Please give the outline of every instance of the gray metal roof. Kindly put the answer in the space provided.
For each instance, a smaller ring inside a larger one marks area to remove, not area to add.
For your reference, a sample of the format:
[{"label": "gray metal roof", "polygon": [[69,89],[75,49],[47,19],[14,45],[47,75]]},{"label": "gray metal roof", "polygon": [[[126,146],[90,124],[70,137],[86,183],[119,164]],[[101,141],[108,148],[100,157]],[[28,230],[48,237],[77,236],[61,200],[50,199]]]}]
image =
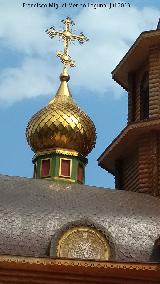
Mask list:
[{"label": "gray metal roof", "polygon": [[159,220],[160,214],[160,201],[158,198],[144,194],[122,191],[117,191],[91,186],[72,184],[60,184],[50,181],[0,175],[0,254],[31,256],[39,256],[43,257],[49,255],[49,249],[51,241],[53,246],[56,245],[56,241],[63,231],[71,227],[78,225],[86,225],[93,226],[102,231],[106,236],[109,241],[111,247],[112,259],[122,261],[149,261],[154,242],[160,235],[160,224]]}]

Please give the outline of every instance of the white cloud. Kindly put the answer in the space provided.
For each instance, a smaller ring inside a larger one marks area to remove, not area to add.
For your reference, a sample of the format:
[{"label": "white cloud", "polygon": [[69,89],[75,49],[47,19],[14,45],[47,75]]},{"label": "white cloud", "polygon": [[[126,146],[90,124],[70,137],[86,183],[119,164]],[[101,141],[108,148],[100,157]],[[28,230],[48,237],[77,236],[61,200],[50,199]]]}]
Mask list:
[{"label": "white cloud", "polygon": [[0,82],[0,103],[5,103],[3,102],[12,103],[23,98],[29,98],[41,95],[48,94],[54,94],[56,88],[53,88],[54,82],[52,74],[53,74],[53,70],[51,64],[46,63],[45,60],[41,59],[29,58],[27,57],[21,66],[16,68],[9,68],[5,70],[1,73]]},{"label": "white cloud", "polygon": [[[0,101],[11,103],[28,97],[30,98],[35,96],[52,94],[56,86],[55,80],[58,76],[60,66],[54,58],[55,50],[62,48],[57,40],[50,40],[44,33],[45,29],[53,25],[60,27],[61,11],[57,11],[53,10],[52,14],[45,9],[32,8],[26,9],[22,7],[22,2],[16,1],[8,1],[0,0],[0,39],[4,46],[15,50],[15,55],[21,54],[22,59],[20,64],[15,67],[5,68],[0,70]],[[158,18],[160,10],[153,8],[145,8],[141,10],[133,7],[131,8],[114,8],[107,10],[101,8],[95,9],[81,9],[74,19],[78,31],[83,31],[91,40],[82,46],[71,46],[71,55],[76,60],[77,66],[76,70],[70,72],[72,80],[72,86],[83,87],[88,91],[101,95],[107,92],[118,96],[121,90],[113,81],[110,73],[125,53],[136,38],[142,31],[156,28]]]},{"label": "white cloud", "polygon": [[56,25],[58,22],[58,18],[55,12],[52,17],[46,14],[45,10],[42,9],[38,10],[39,9],[23,8],[23,2],[15,0],[14,1],[10,0],[8,1],[0,0],[0,39],[7,45],[13,49],[15,49],[19,52],[29,55],[35,54],[41,56],[49,52],[55,48],[53,44],[45,33],[45,30],[53,24],[53,20]]}]

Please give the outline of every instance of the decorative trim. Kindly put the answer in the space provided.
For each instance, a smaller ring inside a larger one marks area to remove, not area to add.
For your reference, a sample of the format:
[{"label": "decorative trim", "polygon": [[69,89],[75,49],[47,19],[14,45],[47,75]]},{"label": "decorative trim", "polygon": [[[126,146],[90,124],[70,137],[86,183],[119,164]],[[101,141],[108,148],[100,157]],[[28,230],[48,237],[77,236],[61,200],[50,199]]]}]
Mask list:
[{"label": "decorative trim", "polygon": [[36,158],[37,159],[40,155],[41,156],[52,154],[59,154],[70,156],[77,157],[82,160],[86,165],[88,161],[88,159],[86,158],[78,152],[74,150],[67,149],[57,148],[53,148],[55,149],[51,149],[43,151],[38,151],[33,157],[32,161],[34,162]]},{"label": "decorative trim", "polygon": [[158,263],[152,263],[154,264],[148,263],[137,263],[117,262],[96,261],[82,260],[60,259],[40,258],[35,257],[7,256],[1,255],[0,258],[0,263],[22,264],[33,265],[31,264],[39,265],[48,266],[46,265],[55,266],[68,266],[77,267],[75,266],[87,268],[88,267],[92,269],[96,268],[101,269],[118,269],[122,270],[151,271],[160,271],[160,264]]},{"label": "decorative trim", "polygon": [[66,182],[66,181],[74,183],[76,182],[76,180],[68,178],[63,177],[65,178],[58,176],[60,177],[53,177],[53,180],[58,180],[58,181],[62,180]]},{"label": "decorative trim", "polygon": [[43,155],[55,153],[58,154],[68,155],[75,156],[79,156],[80,154],[76,151],[68,149],[55,148],[53,149],[43,151],[39,151],[36,153],[36,157]]}]

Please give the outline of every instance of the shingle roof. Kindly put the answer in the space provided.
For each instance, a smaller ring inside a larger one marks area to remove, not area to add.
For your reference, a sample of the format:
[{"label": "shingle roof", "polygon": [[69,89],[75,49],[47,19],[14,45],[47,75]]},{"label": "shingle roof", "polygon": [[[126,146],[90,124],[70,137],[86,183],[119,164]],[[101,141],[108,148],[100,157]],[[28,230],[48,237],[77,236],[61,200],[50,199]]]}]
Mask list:
[{"label": "shingle roof", "polygon": [[160,236],[160,224],[159,220],[160,212],[160,199],[144,194],[99,188],[92,186],[73,184],[60,184],[50,181],[0,175],[0,254],[40,256],[47,256],[51,240],[53,239],[56,247],[56,241],[62,232],[72,226],[81,225],[91,225],[102,231],[108,238],[111,248],[113,260],[126,261],[149,261],[154,241]]}]

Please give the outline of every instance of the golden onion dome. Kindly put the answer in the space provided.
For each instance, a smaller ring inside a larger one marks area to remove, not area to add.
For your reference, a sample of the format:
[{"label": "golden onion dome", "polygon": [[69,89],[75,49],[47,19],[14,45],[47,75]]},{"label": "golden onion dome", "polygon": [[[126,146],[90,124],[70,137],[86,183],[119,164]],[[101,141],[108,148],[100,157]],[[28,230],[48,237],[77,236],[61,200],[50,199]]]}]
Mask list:
[{"label": "golden onion dome", "polygon": [[69,75],[63,73],[60,77],[61,83],[55,97],[49,102],[48,106],[43,108],[33,116],[29,122],[26,130],[26,134],[27,140],[32,149],[35,153],[40,152],[47,150],[51,150],[59,148],[64,149],[73,150],[86,157],[91,151],[95,145],[96,139],[96,130],[94,124],[87,114],[81,110],[74,101],[72,97],[67,83],[69,80]]}]

